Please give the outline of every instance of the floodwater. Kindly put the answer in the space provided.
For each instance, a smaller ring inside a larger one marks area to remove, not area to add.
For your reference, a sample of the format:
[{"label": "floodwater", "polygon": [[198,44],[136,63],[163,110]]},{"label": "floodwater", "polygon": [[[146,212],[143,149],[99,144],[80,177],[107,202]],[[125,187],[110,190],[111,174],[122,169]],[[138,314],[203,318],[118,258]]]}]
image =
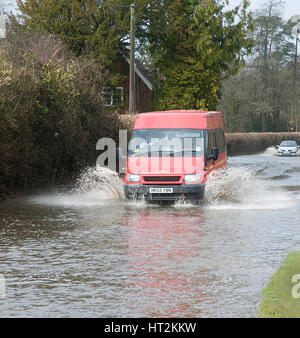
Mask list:
[{"label": "floodwater", "polygon": [[230,157],[227,172],[211,177],[207,186],[205,202],[201,205],[177,204],[173,206],[148,205],[143,202],[126,202],[123,197],[121,181],[107,170],[98,171],[90,168],[82,176],[72,190],[38,195],[0,203],[0,274],[5,280],[5,295],[0,296],[0,317],[192,317],[255,317],[261,298],[261,291],[267,284],[270,277],[278,268],[289,251],[300,250],[300,158],[278,158],[273,149],[268,149],[264,154],[245,156]]}]

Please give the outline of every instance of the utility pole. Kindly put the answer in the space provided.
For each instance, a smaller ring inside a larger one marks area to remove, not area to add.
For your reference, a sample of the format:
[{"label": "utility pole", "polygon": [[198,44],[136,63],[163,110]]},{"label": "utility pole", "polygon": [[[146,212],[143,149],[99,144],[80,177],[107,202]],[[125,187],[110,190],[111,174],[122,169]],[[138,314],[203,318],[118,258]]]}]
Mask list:
[{"label": "utility pole", "polygon": [[129,104],[129,110],[130,114],[134,114],[135,112],[135,18],[136,6],[133,2],[130,7],[130,83]]},{"label": "utility pole", "polygon": [[135,112],[135,30],[136,10],[136,6],[133,2],[130,6],[126,5],[115,4],[104,1],[101,1],[100,5],[105,5],[113,7],[126,8],[130,8],[130,73],[129,78],[130,76],[129,93],[129,110],[130,114],[134,114]]},{"label": "utility pole", "polygon": [[297,71],[298,53],[298,44],[299,40],[298,36],[300,32],[300,28],[298,27],[297,26],[296,33],[296,43],[295,58],[294,65],[293,84],[293,106],[295,122],[295,130],[297,133],[297,121],[298,114],[297,109],[297,102],[296,87]]}]

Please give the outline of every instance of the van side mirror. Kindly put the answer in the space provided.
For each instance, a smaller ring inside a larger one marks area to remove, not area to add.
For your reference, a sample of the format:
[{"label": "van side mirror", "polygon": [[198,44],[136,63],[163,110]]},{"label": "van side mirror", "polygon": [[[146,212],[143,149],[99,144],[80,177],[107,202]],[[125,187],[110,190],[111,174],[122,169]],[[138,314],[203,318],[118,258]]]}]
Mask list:
[{"label": "van side mirror", "polygon": [[275,148],[278,149],[279,147],[279,145],[276,145]]},{"label": "van side mirror", "polygon": [[208,156],[208,161],[212,159],[215,161],[218,159],[219,155],[219,149],[216,147],[215,146],[212,150],[212,154]]}]

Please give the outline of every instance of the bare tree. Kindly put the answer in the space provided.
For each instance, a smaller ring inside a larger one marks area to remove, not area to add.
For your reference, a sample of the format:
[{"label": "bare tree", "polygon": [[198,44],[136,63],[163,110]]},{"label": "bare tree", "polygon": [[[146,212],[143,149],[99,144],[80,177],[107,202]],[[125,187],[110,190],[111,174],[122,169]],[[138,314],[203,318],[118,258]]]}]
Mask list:
[{"label": "bare tree", "polygon": [[[290,114],[293,90],[292,89],[292,68],[295,57],[295,44],[292,38],[292,23],[283,19],[281,15],[282,11],[283,2],[278,0],[272,0],[264,4],[262,8],[254,13],[254,30],[253,37],[255,45],[254,53],[248,63],[247,67],[238,75],[229,79],[223,83],[222,90],[222,97],[219,108],[225,113],[227,128],[231,131],[241,130],[268,131],[285,131],[289,127],[291,118]],[[300,85],[298,78],[296,85]],[[298,98],[300,95],[294,95]]]}]

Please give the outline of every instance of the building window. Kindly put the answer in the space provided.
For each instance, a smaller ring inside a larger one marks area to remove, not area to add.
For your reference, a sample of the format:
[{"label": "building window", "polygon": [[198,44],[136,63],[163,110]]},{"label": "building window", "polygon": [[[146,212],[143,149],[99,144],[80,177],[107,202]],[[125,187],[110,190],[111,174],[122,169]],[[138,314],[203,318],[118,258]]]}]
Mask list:
[{"label": "building window", "polygon": [[106,106],[117,106],[123,104],[123,99],[124,101],[123,94],[123,87],[117,87],[115,88],[103,88],[102,93],[104,104]]}]

